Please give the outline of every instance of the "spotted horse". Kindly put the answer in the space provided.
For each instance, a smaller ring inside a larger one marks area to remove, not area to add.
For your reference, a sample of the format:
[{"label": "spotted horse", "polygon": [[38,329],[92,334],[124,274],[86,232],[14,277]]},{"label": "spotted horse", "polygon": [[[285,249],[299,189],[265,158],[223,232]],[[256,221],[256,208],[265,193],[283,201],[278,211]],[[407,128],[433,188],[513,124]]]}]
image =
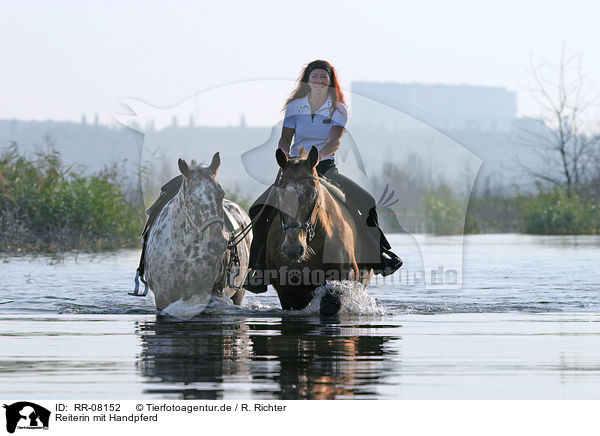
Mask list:
[{"label": "spotted horse", "polygon": [[[136,277],[136,287],[132,295],[145,295],[149,287],[154,294],[157,311],[172,315],[188,317],[202,313],[213,294],[224,294],[237,305],[241,304],[244,294],[242,286],[248,271],[249,252],[252,236],[249,217],[239,205],[224,198],[224,192],[216,178],[221,156],[216,152],[209,167],[196,166],[190,167],[186,161],[179,159],[178,164],[182,174],[163,186],[161,196],[148,211],[149,215],[143,234],[144,242],[140,264]],[[146,286],[143,294],[138,293],[139,277]]]}]

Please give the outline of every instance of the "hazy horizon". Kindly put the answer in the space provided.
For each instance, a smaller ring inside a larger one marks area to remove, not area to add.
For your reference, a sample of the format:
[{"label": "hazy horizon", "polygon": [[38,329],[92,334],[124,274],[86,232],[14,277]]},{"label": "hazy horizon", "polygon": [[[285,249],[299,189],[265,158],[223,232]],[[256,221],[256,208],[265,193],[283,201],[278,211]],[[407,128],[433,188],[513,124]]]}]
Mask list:
[{"label": "hazy horizon", "polygon": [[[171,108],[202,92],[232,84],[256,80],[282,80],[290,83],[296,79],[303,65],[316,58],[328,59],[338,70],[342,86],[349,91],[351,82],[360,81],[486,86],[498,87],[517,92],[518,116],[538,116],[538,107],[523,87],[532,82],[528,70],[530,59],[557,62],[564,42],[568,54],[583,53],[583,71],[589,87],[600,74],[600,57],[596,46],[600,32],[595,22],[600,6],[582,1],[572,2],[567,10],[563,2],[520,2],[513,0],[499,4],[485,4],[472,0],[449,4],[441,1],[413,3],[362,2],[326,3],[305,0],[300,7],[264,2],[252,3],[173,3],[124,1],[119,3],[62,1],[47,3],[41,1],[6,3],[0,16],[0,36],[3,68],[0,73],[0,119],[79,121],[84,112],[90,124],[97,113],[101,124],[112,124],[113,115],[129,112],[120,100],[135,99],[156,107]],[[248,126],[272,126],[274,113],[279,113],[284,98],[292,89],[282,88],[279,94],[256,100],[256,108],[244,113]],[[221,125],[238,125],[242,112],[237,107],[219,108]]]}]

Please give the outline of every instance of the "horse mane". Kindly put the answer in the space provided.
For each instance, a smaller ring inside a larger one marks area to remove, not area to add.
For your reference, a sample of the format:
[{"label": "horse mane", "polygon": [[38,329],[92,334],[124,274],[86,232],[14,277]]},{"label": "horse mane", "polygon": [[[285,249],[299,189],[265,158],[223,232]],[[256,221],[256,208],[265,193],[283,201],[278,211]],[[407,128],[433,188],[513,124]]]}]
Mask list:
[{"label": "horse mane", "polygon": [[322,203],[320,209],[323,213],[319,213],[319,221],[328,237],[332,237],[334,225],[333,216],[341,216],[342,212],[338,203],[328,191],[326,187],[319,182],[320,195]]},{"label": "horse mane", "polygon": [[300,146],[298,149],[298,156],[293,159],[301,160],[304,160],[308,158],[308,153],[304,146]]}]

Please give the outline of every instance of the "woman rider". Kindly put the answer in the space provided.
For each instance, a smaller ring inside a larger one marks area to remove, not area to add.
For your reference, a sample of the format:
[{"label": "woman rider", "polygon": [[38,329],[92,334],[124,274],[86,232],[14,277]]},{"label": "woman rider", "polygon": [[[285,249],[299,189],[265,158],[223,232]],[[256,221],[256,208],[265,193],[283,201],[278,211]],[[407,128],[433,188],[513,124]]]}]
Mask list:
[{"label": "woman rider", "polygon": [[[300,146],[309,152],[313,145],[319,149],[319,162],[315,169],[319,176],[323,176],[337,184],[360,212],[368,227],[377,228],[378,237],[373,237],[373,242],[379,246],[380,262],[372,265],[376,274],[388,275],[399,269],[403,262],[390,250],[390,245],[378,226],[375,200],[370,194],[353,181],[339,173],[335,165],[334,156],[340,145],[348,116],[343,94],[338,83],[335,70],[327,61],[317,60],[308,64],[301,74],[296,88],[285,104],[285,116],[280,140],[278,145],[291,159],[298,156]],[[250,273],[244,287],[254,293],[265,292],[268,284],[261,280],[262,274],[252,274],[256,271],[264,270],[266,266],[266,242],[269,225],[275,214],[272,207],[266,205],[270,187],[253,205],[250,210],[250,218],[256,220],[253,226],[253,238],[250,256]]]}]

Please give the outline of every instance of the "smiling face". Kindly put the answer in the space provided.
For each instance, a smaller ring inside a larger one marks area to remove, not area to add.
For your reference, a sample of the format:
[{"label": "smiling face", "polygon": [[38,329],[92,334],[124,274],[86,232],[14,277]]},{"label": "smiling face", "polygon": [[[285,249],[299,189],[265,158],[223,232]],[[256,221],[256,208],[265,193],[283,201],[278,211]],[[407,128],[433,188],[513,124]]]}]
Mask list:
[{"label": "smiling face", "polygon": [[330,79],[329,75],[327,71],[323,69],[315,69],[310,73],[308,79],[308,83],[312,93],[322,93],[326,92],[330,84]]}]

